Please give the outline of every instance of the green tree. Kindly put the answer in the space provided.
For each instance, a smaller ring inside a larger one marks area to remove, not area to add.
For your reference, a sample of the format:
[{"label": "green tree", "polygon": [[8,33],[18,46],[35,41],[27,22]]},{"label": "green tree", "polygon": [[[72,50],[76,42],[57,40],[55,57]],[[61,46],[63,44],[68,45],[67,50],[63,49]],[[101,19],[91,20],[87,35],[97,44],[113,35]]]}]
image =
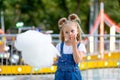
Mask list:
[{"label": "green tree", "polygon": [[[19,22],[24,22],[24,25],[27,26],[32,26],[41,27],[39,28],[46,30],[51,29],[55,32],[53,33],[59,33],[58,24],[57,26],[57,21],[62,17],[66,17],[71,13],[77,13],[81,20],[81,24],[82,28],[85,33],[88,33],[89,29],[89,16],[91,3],[90,0],[51,0],[53,1],[47,0],[0,0],[0,3],[3,5],[0,5],[0,7],[2,6],[4,12],[5,24],[5,29],[12,28],[10,27],[15,27],[16,23]],[[120,10],[119,1],[117,0],[111,1],[105,0],[101,0],[103,1],[105,6],[104,5],[105,13],[106,13],[117,23],[119,23],[120,19],[119,17],[120,15]],[[97,0],[97,1],[101,2],[98,0]]]}]

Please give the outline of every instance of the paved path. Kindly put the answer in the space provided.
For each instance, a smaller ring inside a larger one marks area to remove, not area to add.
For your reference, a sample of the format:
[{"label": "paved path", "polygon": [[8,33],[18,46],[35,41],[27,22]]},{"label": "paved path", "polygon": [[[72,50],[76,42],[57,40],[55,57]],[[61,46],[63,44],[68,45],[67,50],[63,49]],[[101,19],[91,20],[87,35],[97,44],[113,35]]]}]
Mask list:
[{"label": "paved path", "polygon": [[120,80],[120,68],[104,68],[106,69],[102,68],[104,69],[90,69],[86,71],[82,71],[83,80]]},{"label": "paved path", "polygon": [[9,76],[11,75],[7,76],[0,76],[0,80],[54,80],[54,74],[48,74],[46,75],[18,75],[12,76],[13,75]]}]

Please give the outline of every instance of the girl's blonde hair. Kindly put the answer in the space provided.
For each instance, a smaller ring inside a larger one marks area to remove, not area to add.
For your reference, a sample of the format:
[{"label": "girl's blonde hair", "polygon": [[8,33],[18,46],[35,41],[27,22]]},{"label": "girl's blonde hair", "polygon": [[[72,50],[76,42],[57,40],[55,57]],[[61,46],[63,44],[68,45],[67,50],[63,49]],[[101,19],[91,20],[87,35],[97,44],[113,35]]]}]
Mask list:
[{"label": "girl's blonde hair", "polygon": [[64,25],[68,23],[73,22],[77,25],[78,32],[77,37],[77,41],[81,41],[82,37],[81,39],[81,36],[83,32],[80,26],[81,22],[79,18],[76,14],[70,14],[68,17],[68,21],[67,18],[63,17],[64,18],[59,19],[58,24],[58,26],[60,30],[60,38],[63,43],[65,40],[63,30]]}]

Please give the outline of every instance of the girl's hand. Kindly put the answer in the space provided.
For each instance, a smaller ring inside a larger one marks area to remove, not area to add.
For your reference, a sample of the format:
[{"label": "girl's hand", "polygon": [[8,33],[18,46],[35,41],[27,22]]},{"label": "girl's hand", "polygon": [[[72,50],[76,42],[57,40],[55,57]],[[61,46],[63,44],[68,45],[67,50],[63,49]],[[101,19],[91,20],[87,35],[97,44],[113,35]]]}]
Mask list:
[{"label": "girl's hand", "polygon": [[77,42],[76,35],[72,35],[74,36],[70,37],[71,43],[74,48],[77,44]]}]

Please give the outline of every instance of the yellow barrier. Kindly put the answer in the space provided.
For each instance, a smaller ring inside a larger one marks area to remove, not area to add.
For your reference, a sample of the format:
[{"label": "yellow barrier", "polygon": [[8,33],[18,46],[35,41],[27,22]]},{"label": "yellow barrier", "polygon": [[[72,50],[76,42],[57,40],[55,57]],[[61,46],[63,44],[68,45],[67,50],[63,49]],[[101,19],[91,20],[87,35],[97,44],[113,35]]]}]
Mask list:
[{"label": "yellow barrier", "polygon": [[[120,65],[120,52],[114,52],[110,53],[106,53],[104,54],[104,58],[102,61],[99,57],[99,55],[96,55],[84,57],[83,61],[79,64],[80,69],[83,70],[89,69],[100,68],[104,68],[115,67],[119,67]],[[0,74],[9,74],[7,75],[12,74],[12,75],[27,74],[32,74],[30,73],[35,74],[48,74],[53,73],[55,72],[57,68],[56,66],[52,66],[48,68],[44,68],[40,69],[38,68],[34,68],[28,65],[3,65],[1,66],[0,67]]]}]

